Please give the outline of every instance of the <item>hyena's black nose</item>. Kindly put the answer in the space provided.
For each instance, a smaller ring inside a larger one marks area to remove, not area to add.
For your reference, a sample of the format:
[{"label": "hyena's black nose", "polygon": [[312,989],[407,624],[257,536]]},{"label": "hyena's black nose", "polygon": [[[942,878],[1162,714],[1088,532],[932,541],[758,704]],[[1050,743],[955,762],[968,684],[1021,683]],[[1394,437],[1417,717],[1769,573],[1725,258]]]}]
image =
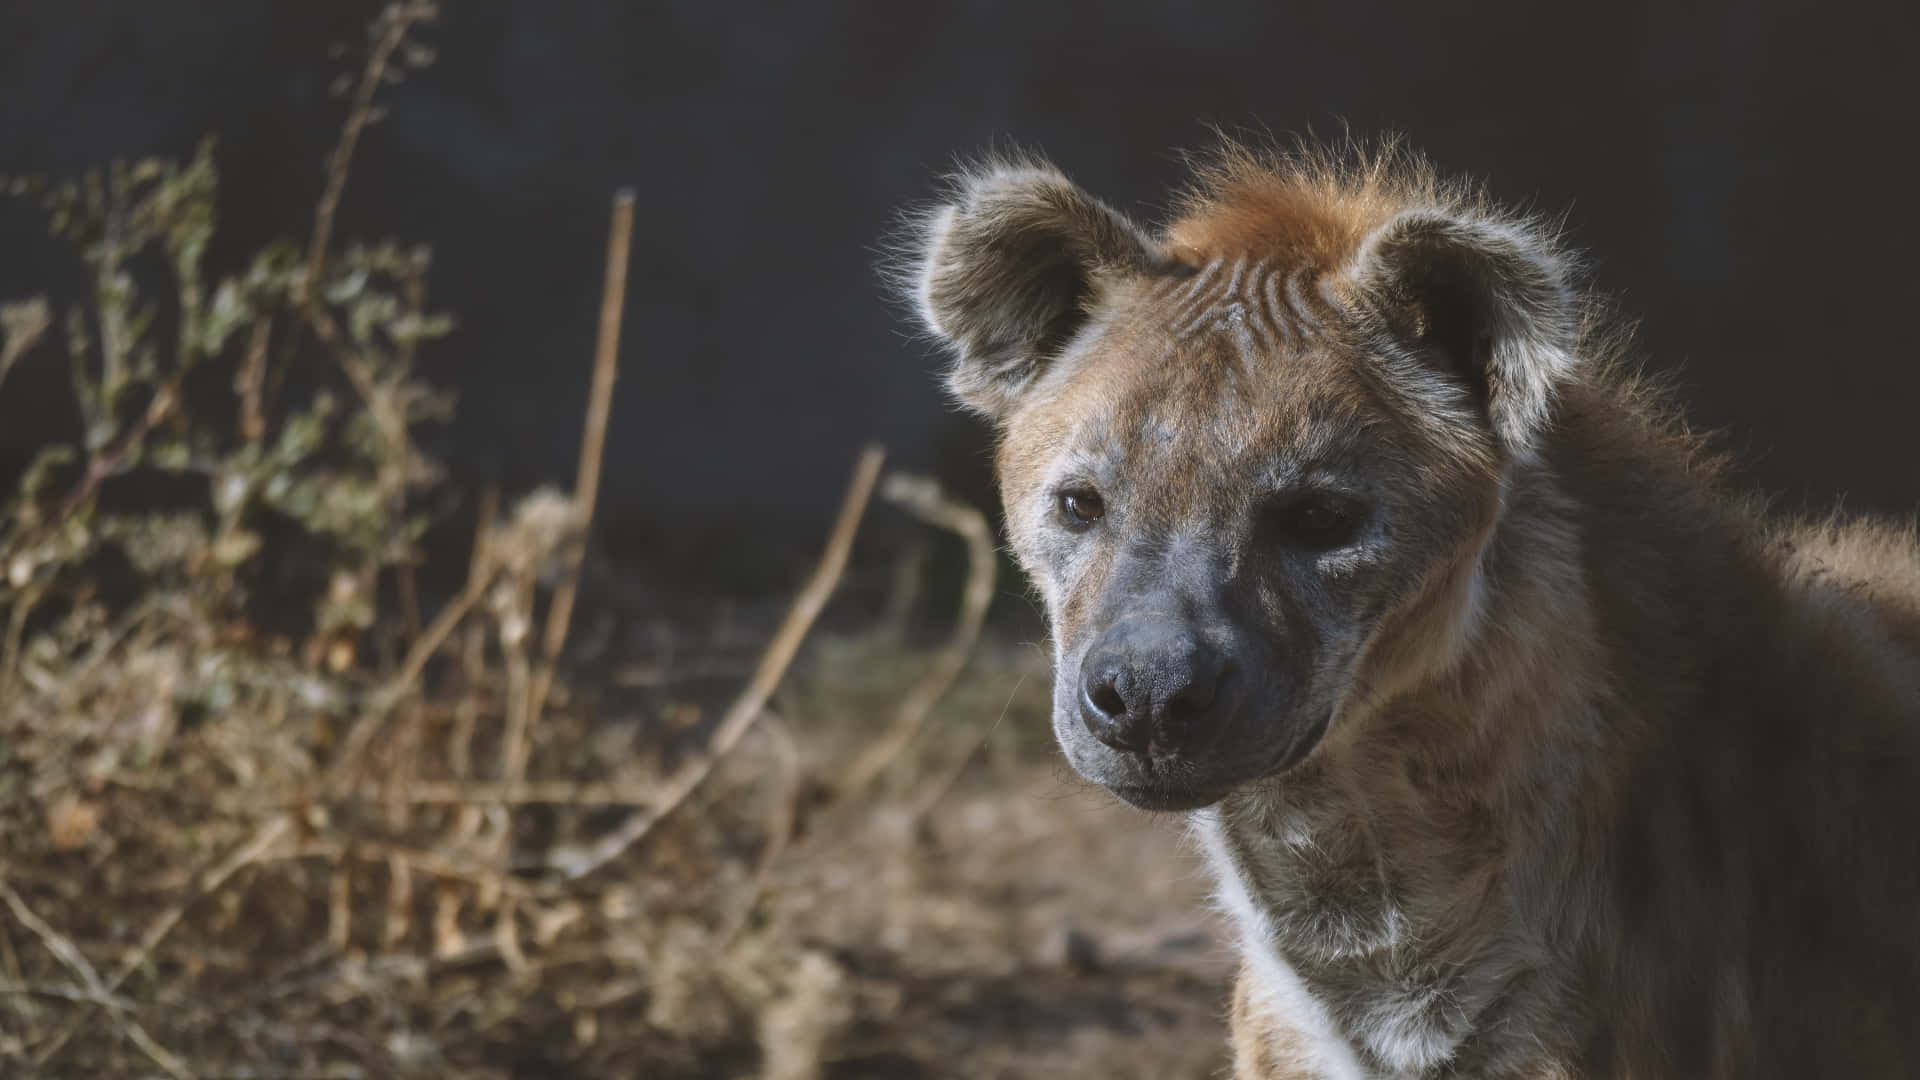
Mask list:
[{"label": "hyena's black nose", "polygon": [[1129,620],[1112,626],[1095,643],[1082,662],[1080,708],[1083,722],[1095,737],[1112,748],[1131,752],[1165,754],[1188,750],[1214,733],[1206,720],[1229,670],[1226,656],[1186,628]]}]

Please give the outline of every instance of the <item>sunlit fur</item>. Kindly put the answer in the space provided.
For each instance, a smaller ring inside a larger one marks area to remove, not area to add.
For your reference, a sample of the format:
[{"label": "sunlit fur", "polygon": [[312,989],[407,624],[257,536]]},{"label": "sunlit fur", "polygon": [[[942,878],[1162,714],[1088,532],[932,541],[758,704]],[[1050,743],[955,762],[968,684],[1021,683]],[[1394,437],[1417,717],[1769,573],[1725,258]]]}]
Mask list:
[{"label": "sunlit fur", "polygon": [[[910,241],[902,279],[928,328],[953,351],[950,389],[999,428],[998,466],[1012,546],[1045,600],[1063,685],[1134,567],[1207,574],[1270,635],[1289,705],[1248,736],[1297,741],[1303,757],[1242,782],[1190,817],[1244,951],[1232,1019],[1238,1077],[1879,1077],[1920,1073],[1920,553],[1912,527],[1842,521],[1787,522],[1728,489],[1721,464],[1618,359],[1621,342],[1546,223],[1502,211],[1393,148],[1258,152],[1230,146],[1203,162],[1164,230],[1135,226],[1035,158],[966,170]],[[1253,508],[1262,489],[1291,482],[1300,461],[1366,486],[1389,528],[1306,572],[1261,549]],[[1106,784],[1126,766],[1079,730],[1070,688],[1057,695],[1055,728],[1074,767]],[[1094,476],[1108,499],[1100,528],[1073,536],[1056,519],[1059,484]],[[1324,735],[1299,717],[1328,709]]]}]

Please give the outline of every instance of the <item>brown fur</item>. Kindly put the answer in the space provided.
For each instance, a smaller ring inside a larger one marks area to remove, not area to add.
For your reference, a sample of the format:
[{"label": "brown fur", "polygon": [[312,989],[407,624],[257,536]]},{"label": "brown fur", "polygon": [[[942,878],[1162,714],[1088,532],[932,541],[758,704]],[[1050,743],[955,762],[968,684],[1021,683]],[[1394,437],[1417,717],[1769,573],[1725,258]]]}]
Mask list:
[{"label": "brown fur", "polygon": [[[1912,529],[1872,523],[1783,521],[1728,489],[1721,464],[1618,359],[1621,337],[1576,287],[1576,266],[1541,222],[1503,213],[1401,152],[1267,155],[1230,147],[1206,166],[1165,231],[1143,231],[1033,161],[1015,179],[993,167],[963,180],[919,243],[911,282],[928,322],[959,354],[951,386],[1000,427],[998,464],[1013,546],[1047,602],[1060,673],[1055,726],[1074,768],[1134,800],[1188,801],[1246,948],[1233,1022],[1237,1076],[1777,1077],[1920,1074],[1920,549]],[[1167,611],[1218,610],[1261,658],[1260,686],[1211,757],[1141,781],[1141,765],[1092,743],[1079,725],[1073,675],[1089,641],[1152,593]],[[1362,492],[1374,528],[1329,554],[1280,553],[1267,533],[1273,498],[1334,481]],[[1063,530],[1057,492],[1086,488],[1105,497],[1097,528]]]},{"label": "brown fur", "polygon": [[1419,161],[1392,147],[1375,152],[1356,163],[1331,155],[1310,153],[1287,157],[1263,154],[1230,144],[1198,163],[1165,234],[1171,246],[1188,256],[1253,254],[1332,269],[1350,257],[1368,233],[1409,205],[1470,204],[1478,201],[1468,189],[1443,185]]}]

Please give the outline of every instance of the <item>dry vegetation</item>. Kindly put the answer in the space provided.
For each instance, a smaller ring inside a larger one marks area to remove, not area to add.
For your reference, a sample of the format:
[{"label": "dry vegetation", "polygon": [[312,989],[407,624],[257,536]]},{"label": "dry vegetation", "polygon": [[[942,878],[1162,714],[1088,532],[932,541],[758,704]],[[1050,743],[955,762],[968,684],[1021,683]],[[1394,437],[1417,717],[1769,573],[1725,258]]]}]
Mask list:
[{"label": "dry vegetation", "polygon": [[[650,1077],[1209,1076],[1217,1067],[1223,971],[1195,902],[1194,868],[1167,830],[1062,784],[1048,764],[1045,661],[1037,649],[979,637],[994,590],[991,539],[979,514],[864,455],[817,571],[788,612],[691,626],[655,619],[638,655],[568,643],[612,386],[631,202],[615,201],[601,342],[575,496],[536,491],[501,513],[480,497],[465,584],[429,614],[415,585],[441,472],[415,445],[414,428],[448,406],[414,375],[415,349],[452,329],[428,304],[425,250],[337,242],[333,218],[380,89],[432,58],[418,35],[433,5],[412,0],[391,6],[370,29],[361,67],[344,85],[348,116],[307,241],[264,249],[239,274],[210,281],[202,265],[219,199],[212,155],[118,166],[65,183],[7,180],[9,194],[38,202],[91,274],[92,297],[62,309],[41,297],[0,306],[0,385],[19,364],[66,362],[83,428],[72,445],[48,446],[20,479],[0,518],[0,1074],[11,1076],[646,1076]],[[863,631],[807,635],[840,578],[870,493],[968,545],[971,572],[951,636],[934,649],[903,646],[899,610]]]}]

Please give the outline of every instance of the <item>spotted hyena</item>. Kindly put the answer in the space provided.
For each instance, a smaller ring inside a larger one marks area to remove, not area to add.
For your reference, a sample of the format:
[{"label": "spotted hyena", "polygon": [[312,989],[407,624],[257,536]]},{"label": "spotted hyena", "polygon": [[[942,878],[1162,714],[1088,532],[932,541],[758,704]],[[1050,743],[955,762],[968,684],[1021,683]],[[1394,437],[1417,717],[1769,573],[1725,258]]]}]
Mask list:
[{"label": "spotted hyena", "polygon": [[1920,550],[1911,531],[1869,523],[1781,521],[1727,487],[1721,464],[1619,359],[1623,346],[1552,231],[1394,151],[1270,153],[1228,148],[1202,166],[1165,229],[1142,229],[1034,158],[997,159],[963,172],[916,230],[905,278],[924,323],[952,351],[951,392],[998,427],[997,465],[1012,547],[1046,602],[1056,663],[1053,726],[1071,767],[1136,807],[1189,814],[1243,948],[1233,1023],[1239,1077],[1882,1077],[1920,1073]]}]

